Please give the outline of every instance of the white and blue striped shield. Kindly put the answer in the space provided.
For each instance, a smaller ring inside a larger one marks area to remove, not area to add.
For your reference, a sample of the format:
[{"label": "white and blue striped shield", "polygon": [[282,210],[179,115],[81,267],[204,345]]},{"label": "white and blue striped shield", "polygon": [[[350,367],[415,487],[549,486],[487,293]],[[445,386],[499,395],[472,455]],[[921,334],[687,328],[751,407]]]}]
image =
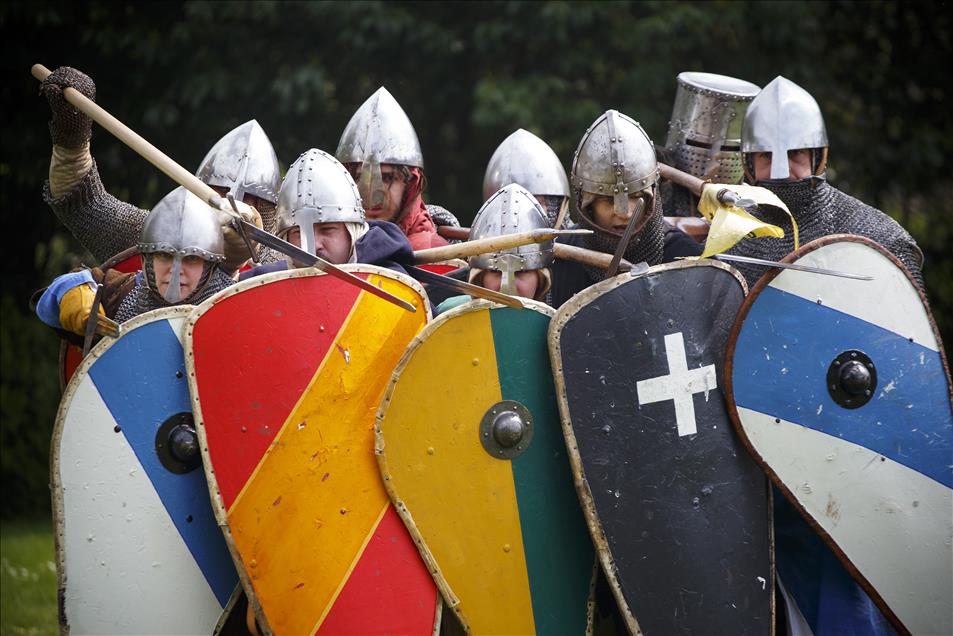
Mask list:
[{"label": "white and blue striped shield", "polygon": [[180,332],[191,306],[151,311],[124,324],[121,338],[100,343],[81,364],[62,398],[54,434],[51,464],[61,626],[73,634],[211,634],[239,580],[211,508],[205,474],[191,433],[191,406]]},{"label": "white and blue striped shield", "polygon": [[922,295],[903,266],[879,245],[859,237],[841,235],[818,239],[787,258],[800,264],[871,275],[874,281],[851,280],[787,270],[768,274],[757,284],[740,311],[729,343],[727,385],[731,417],[747,445],[781,490],[824,539],[891,620],[913,633],[953,633],[953,567],[953,414],[949,374],[938,332]]}]

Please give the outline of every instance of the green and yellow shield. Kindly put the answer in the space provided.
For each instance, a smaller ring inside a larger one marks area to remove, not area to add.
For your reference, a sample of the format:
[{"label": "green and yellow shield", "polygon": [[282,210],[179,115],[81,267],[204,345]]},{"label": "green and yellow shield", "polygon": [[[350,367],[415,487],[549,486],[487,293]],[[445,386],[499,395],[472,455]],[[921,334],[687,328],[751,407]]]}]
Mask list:
[{"label": "green and yellow shield", "polygon": [[573,484],[559,418],[547,345],[547,332],[553,309],[529,300],[525,310],[500,307],[485,301],[472,301],[439,317],[415,338],[396,369],[377,416],[377,453],[386,488],[418,546],[446,600],[470,633],[585,633],[589,624],[589,603],[595,556]]}]

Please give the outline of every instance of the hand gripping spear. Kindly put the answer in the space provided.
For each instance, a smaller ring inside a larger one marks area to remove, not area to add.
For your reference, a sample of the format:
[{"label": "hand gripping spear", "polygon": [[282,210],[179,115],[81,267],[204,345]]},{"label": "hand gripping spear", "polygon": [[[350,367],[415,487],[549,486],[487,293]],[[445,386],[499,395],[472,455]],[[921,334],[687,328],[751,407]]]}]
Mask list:
[{"label": "hand gripping spear", "polygon": [[[84,113],[173,180],[207,203],[213,208],[224,212],[234,217],[233,222],[240,233],[255,231],[260,231],[257,227],[244,221],[232,206],[211,188],[95,103],[73,88],[66,88],[63,92],[65,100]],[[308,264],[324,272],[354,286],[414,313],[417,309],[411,304],[340,268],[318,257],[314,257],[314,261]],[[37,80],[43,81],[50,75],[50,71],[42,64],[35,64],[30,71]]]}]

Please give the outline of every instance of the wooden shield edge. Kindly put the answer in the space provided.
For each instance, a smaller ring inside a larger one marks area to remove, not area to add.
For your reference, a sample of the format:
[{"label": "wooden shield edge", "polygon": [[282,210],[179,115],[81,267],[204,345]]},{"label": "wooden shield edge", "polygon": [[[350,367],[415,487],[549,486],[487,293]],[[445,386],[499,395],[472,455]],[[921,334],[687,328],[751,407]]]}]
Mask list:
[{"label": "wooden shield edge", "polygon": [[[221,530],[249,603],[253,610],[259,626],[266,635],[270,636],[274,633],[262,609],[235,543],[228,524],[227,513],[210,459],[201,406],[198,399],[198,389],[196,385],[193,346],[193,328],[204,313],[223,300],[245,290],[288,279],[327,275],[314,268],[297,268],[274,272],[250,278],[222,290],[191,309],[186,322],[183,340],[186,368],[194,419],[213,512]],[[421,284],[406,274],[373,265],[361,264],[349,264],[338,266],[351,273],[372,274],[397,280],[412,288],[420,295],[428,322],[432,317],[429,299]],[[355,303],[367,292],[362,291]]]},{"label": "wooden shield edge", "polygon": [[[489,300],[474,299],[441,314],[421,330],[410,343],[396,366],[376,414],[375,431],[375,452],[385,488],[390,499],[405,525],[440,592],[444,602],[451,608],[467,634],[473,633],[459,607],[459,601],[442,572],[414,521],[413,516],[400,499],[390,481],[390,472],[386,456],[386,446],[381,429],[381,422],[384,418],[400,377],[416,351],[433,331],[437,330],[446,322],[453,318],[465,314],[502,306]],[[538,312],[553,318],[555,310],[544,303],[528,299],[522,298],[524,309]],[[590,606],[588,622],[591,629],[592,611]]]},{"label": "wooden shield edge", "polygon": [[[585,475],[571,422],[565,381],[562,370],[560,336],[563,328],[574,315],[586,304],[628,282],[665,271],[695,267],[714,267],[727,272],[737,279],[746,295],[748,291],[744,277],[734,268],[724,262],[708,259],[684,259],[651,267],[647,270],[634,275],[627,273],[599,282],[579,292],[558,309],[550,324],[548,338],[550,356],[560,417],[574,482],[584,516],[600,563],[629,632],[634,635],[641,635],[642,631],[634,614],[624,599],[615,564],[597,513],[594,500]],[[773,635],[775,611],[773,591],[771,595],[771,622]],[[774,580],[773,552],[771,558],[771,584],[773,590]],[[770,539],[773,545],[773,534]]]},{"label": "wooden shield edge", "polygon": [[[797,501],[792,492],[788,489],[755,448],[747,436],[741,424],[733,394],[733,359],[738,338],[744,321],[761,291],[785,270],[771,267],[756,283],[740,308],[730,332],[726,349],[724,365],[725,375],[723,386],[730,421],[741,441],[751,456],[807,523],[832,551],[856,582],[860,585],[895,628],[902,634],[911,634],[873,587],[828,534]],[[847,234],[833,234],[816,239],[802,246],[782,259],[781,262],[790,263],[824,246],[839,243],[860,243],[872,248],[885,256],[905,274],[923,303],[930,324],[937,341],[939,354],[945,371],[949,390],[953,402],[953,385],[942,341],[925,294],[901,261],[879,244],[862,236]]]},{"label": "wooden shield edge", "polygon": [[[67,576],[65,570],[64,536],[65,532],[64,503],[62,495],[62,483],[59,475],[60,447],[67,414],[66,406],[71,403],[81,381],[87,376],[89,368],[119,339],[113,338],[104,338],[96,344],[82,361],[65,387],[59,404],[51,438],[50,459],[49,467],[53,524],[53,537],[56,569],[58,620],[61,633],[68,634],[69,628],[65,611],[65,596]],[[154,310],[132,318],[121,325],[121,335],[128,333],[143,325],[160,319],[187,318],[192,310],[192,306],[175,306]]]}]

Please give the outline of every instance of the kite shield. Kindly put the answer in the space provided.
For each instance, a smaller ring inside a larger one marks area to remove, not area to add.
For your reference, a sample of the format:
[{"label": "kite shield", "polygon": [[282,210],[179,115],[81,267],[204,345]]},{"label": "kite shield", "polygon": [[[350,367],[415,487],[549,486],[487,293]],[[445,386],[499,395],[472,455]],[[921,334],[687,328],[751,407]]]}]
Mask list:
[{"label": "kite shield", "polygon": [[559,422],[547,346],[547,329],[554,310],[541,303],[525,300],[526,309],[516,310],[477,300],[438,316],[412,343],[399,364],[378,412],[377,453],[387,489],[448,601],[470,633],[585,633],[589,624],[589,599],[595,556],[576,495]]},{"label": "kite shield", "polygon": [[408,277],[372,266],[347,266],[348,270],[417,306],[418,312],[408,312],[335,278],[307,269],[280,272],[246,280],[224,291],[195,308],[186,331],[186,350],[197,423],[216,516],[223,528],[251,604],[264,631],[276,634],[351,633],[432,633],[438,608],[436,587],[386,495],[374,455],[374,413],[402,351],[429,319],[428,300],[419,285]]},{"label": "kite shield", "polygon": [[722,396],[722,363],[730,325],[745,295],[745,284],[735,270],[716,261],[661,264],[635,276],[624,274],[602,282],[576,295],[557,312],[550,328],[550,349],[564,431],[580,498],[606,576],[632,633],[772,633],[773,579],[769,494],[765,477],[733,433]]},{"label": "kite shield", "polygon": [[180,332],[192,307],[155,310],[124,323],[121,338],[100,342],[79,366],[62,399],[52,442],[51,472],[61,627],[67,633],[180,634],[211,633],[239,580],[212,512],[194,430]]},{"label": "kite shield", "polygon": [[814,240],[785,259],[795,263],[872,275],[875,280],[867,282],[780,270],[764,275],[745,302],[731,331],[726,382],[731,416],[743,440],[780,489],[820,535],[896,626],[914,633],[952,633],[953,564],[953,416],[949,372],[940,338],[924,297],[902,265],[879,245],[861,237],[841,235]]}]

